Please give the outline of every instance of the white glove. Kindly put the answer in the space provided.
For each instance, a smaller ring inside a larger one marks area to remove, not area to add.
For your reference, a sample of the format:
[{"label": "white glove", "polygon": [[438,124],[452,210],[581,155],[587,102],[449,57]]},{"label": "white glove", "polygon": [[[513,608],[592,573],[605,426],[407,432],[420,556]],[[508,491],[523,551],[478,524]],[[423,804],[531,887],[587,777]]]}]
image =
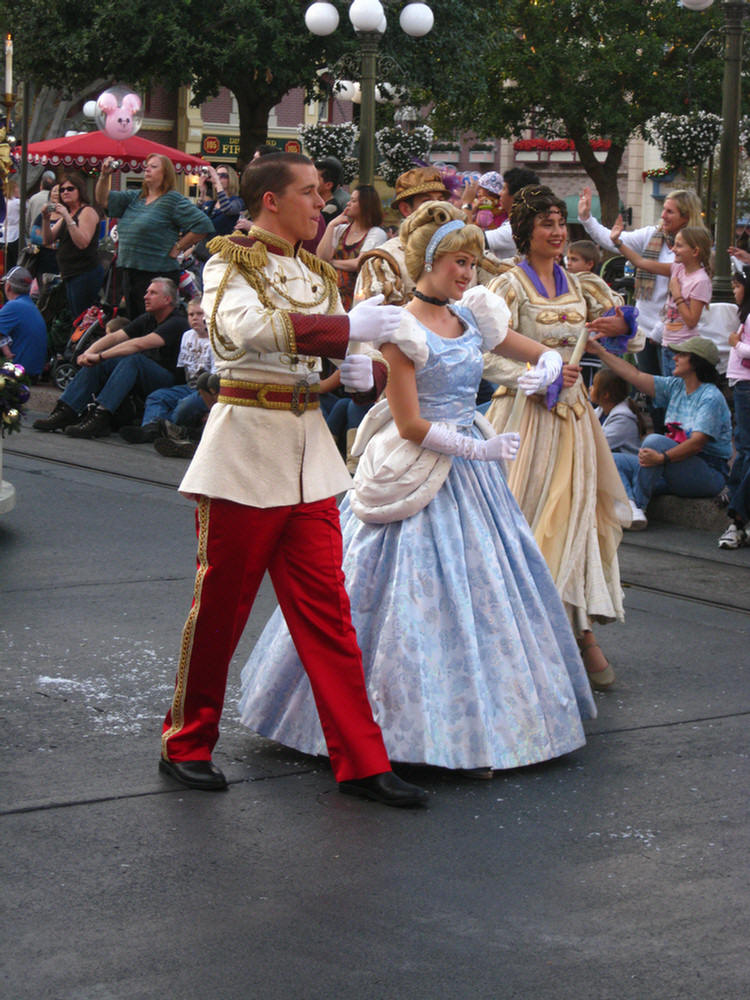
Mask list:
[{"label": "white glove", "polygon": [[359,342],[371,342],[376,346],[390,339],[399,327],[401,321],[402,311],[400,307],[380,304],[384,301],[384,295],[382,294],[364,300],[352,308],[348,315],[350,323],[349,336],[350,341]]},{"label": "white glove", "polygon": [[515,458],[520,446],[520,435],[516,432],[501,434],[485,440],[480,440],[461,434],[454,428],[450,429],[433,423],[422,442],[422,447],[443,454],[481,461],[496,461]]},{"label": "white glove", "polygon": [[366,392],[374,387],[374,383],[372,359],[366,354],[351,354],[344,358],[339,368],[342,384],[347,391],[354,392]]},{"label": "white glove", "polygon": [[548,350],[541,355],[534,368],[528,370],[518,377],[518,386],[526,395],[530,395],[552,384],[558,377],[562,370],[562,358],[556,351]]}]

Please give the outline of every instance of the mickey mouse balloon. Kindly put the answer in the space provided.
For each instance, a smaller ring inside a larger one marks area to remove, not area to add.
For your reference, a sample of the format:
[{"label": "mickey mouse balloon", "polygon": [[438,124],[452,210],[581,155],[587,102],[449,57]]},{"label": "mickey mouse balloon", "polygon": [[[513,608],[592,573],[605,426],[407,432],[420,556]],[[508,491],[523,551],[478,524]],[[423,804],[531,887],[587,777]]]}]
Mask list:
[{"label": "mickey mouse balloon", "polygon": [[96,102],[95,118],[98,128],[113,139],[122,141],[136,134],[142,125],[143,119],[141,98],[126,85],[117,84],[100,94]]}]

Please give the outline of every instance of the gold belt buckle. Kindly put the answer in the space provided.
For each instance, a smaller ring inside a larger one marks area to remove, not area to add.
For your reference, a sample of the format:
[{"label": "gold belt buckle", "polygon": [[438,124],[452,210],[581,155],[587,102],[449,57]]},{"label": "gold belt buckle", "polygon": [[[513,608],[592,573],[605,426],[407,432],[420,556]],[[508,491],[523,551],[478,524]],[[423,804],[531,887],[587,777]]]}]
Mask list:
[{"label": "gold belt buckle", "polygon": [[292,393],[292,398],[290,406],[291,411],[297,416],[301,416],[306,411],[310,397],[310,387],[307,383],[300,381],[293,386]]}]

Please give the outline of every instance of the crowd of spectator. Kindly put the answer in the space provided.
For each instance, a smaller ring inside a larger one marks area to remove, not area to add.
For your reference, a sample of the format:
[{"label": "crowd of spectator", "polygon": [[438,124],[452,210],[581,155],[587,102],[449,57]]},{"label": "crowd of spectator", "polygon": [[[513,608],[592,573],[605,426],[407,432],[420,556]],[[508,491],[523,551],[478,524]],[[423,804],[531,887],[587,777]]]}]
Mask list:
[{"label": "crowd of spectator", "polygon": [[[48,361],[43,322],[29,293],[45,272],[60,274],[73,319],[98,299],[105,276],[98,245],[104,216],[117,223],[116,288],[122,320],[77,359],[79,371],[50,416],[36,421],[37,430],[62,430],[72,437],[99,437],[117,430],[130,443],[158,443],[161,453],[188,455],[216,395],[207,322],[200,305],[201,270],[215,235],[248,235],[253,225],[240,194],[240,177],[230,165],[208,166],[201,177],[198,204],[177,192],[174,169],[167,157],[148,157],[141,190],[110,191],[115,162],[106,160],[93,194],[78,173],[45,171],[26,208],[26,227],[36,251],[33,270],[9,266],[4,281],[6,304],[0,312],[0,351],[37,377]],[[700,201],[693,191],[672,191],[666,197],[659,225],[627,232],[619,221],[611,231],[592,216],[590,190],[583,189],[577,219],[591,239],[569,242],[558,258],[569,273],[596,281],[603,253],[623,253],[637,268],[633,298],[638,320],[627,345],[629,364],[612,338],[619,314],[598,319],[581,368],[631,504],[633,529],[646,527],[650,498],[667,492],[684,497],[729,497],[729,524],[718,543],[723,549],[750,545],[750,407],[750,296],[742,249],[732,248],[738,268],[734,284],[739,313],[735,330],[727,331],[728,363],[725,376],[713,338],[705,335],[702,317],[710,312],[710,236],[703,227]],[[302,245],[335,268],[342,303],[347,312],[357,300],[380,294],[387,303],[405,305],[414,294],[396,225],[427,200],[450,200],[484,231],[485,253],[471,281],[486,284],[521,260],[509,219],[515,196],[539,180],[530,170],[489,171],[475,184],[457,188],[434,167],[415,167],[398,178],[388,216],[375,186],[361,185],[347,192],[342,164],[333,156],[315,163],[322,206],[317,234]],[[322,407],[340,449],[350,463],[353,436],[368,407],[354,401],[333,365],[322,370]],[[498,385],[484,383],[480,390],[487,401]],[[734,399],[733,422],[725,399]],[[269,155],[272,147],[262,147],[255,156]],[[12,196],[7,221],[13,225]]]}]

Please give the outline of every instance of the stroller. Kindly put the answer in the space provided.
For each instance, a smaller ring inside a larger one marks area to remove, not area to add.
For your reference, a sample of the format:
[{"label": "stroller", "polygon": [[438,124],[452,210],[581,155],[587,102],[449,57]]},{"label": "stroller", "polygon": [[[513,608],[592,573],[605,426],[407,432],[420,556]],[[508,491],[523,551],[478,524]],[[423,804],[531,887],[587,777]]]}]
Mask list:
[{"label": "stroller", "polygon": [[52,363],[51,371],[52,379],[58,388],[63,389],[72,381],[79,369],[75,359],[98,339],[104,336],[106,324],[111,316],[111,310],[95,305],[90,307],[73,322],[73,329],[62,351],[56,355]]}]

